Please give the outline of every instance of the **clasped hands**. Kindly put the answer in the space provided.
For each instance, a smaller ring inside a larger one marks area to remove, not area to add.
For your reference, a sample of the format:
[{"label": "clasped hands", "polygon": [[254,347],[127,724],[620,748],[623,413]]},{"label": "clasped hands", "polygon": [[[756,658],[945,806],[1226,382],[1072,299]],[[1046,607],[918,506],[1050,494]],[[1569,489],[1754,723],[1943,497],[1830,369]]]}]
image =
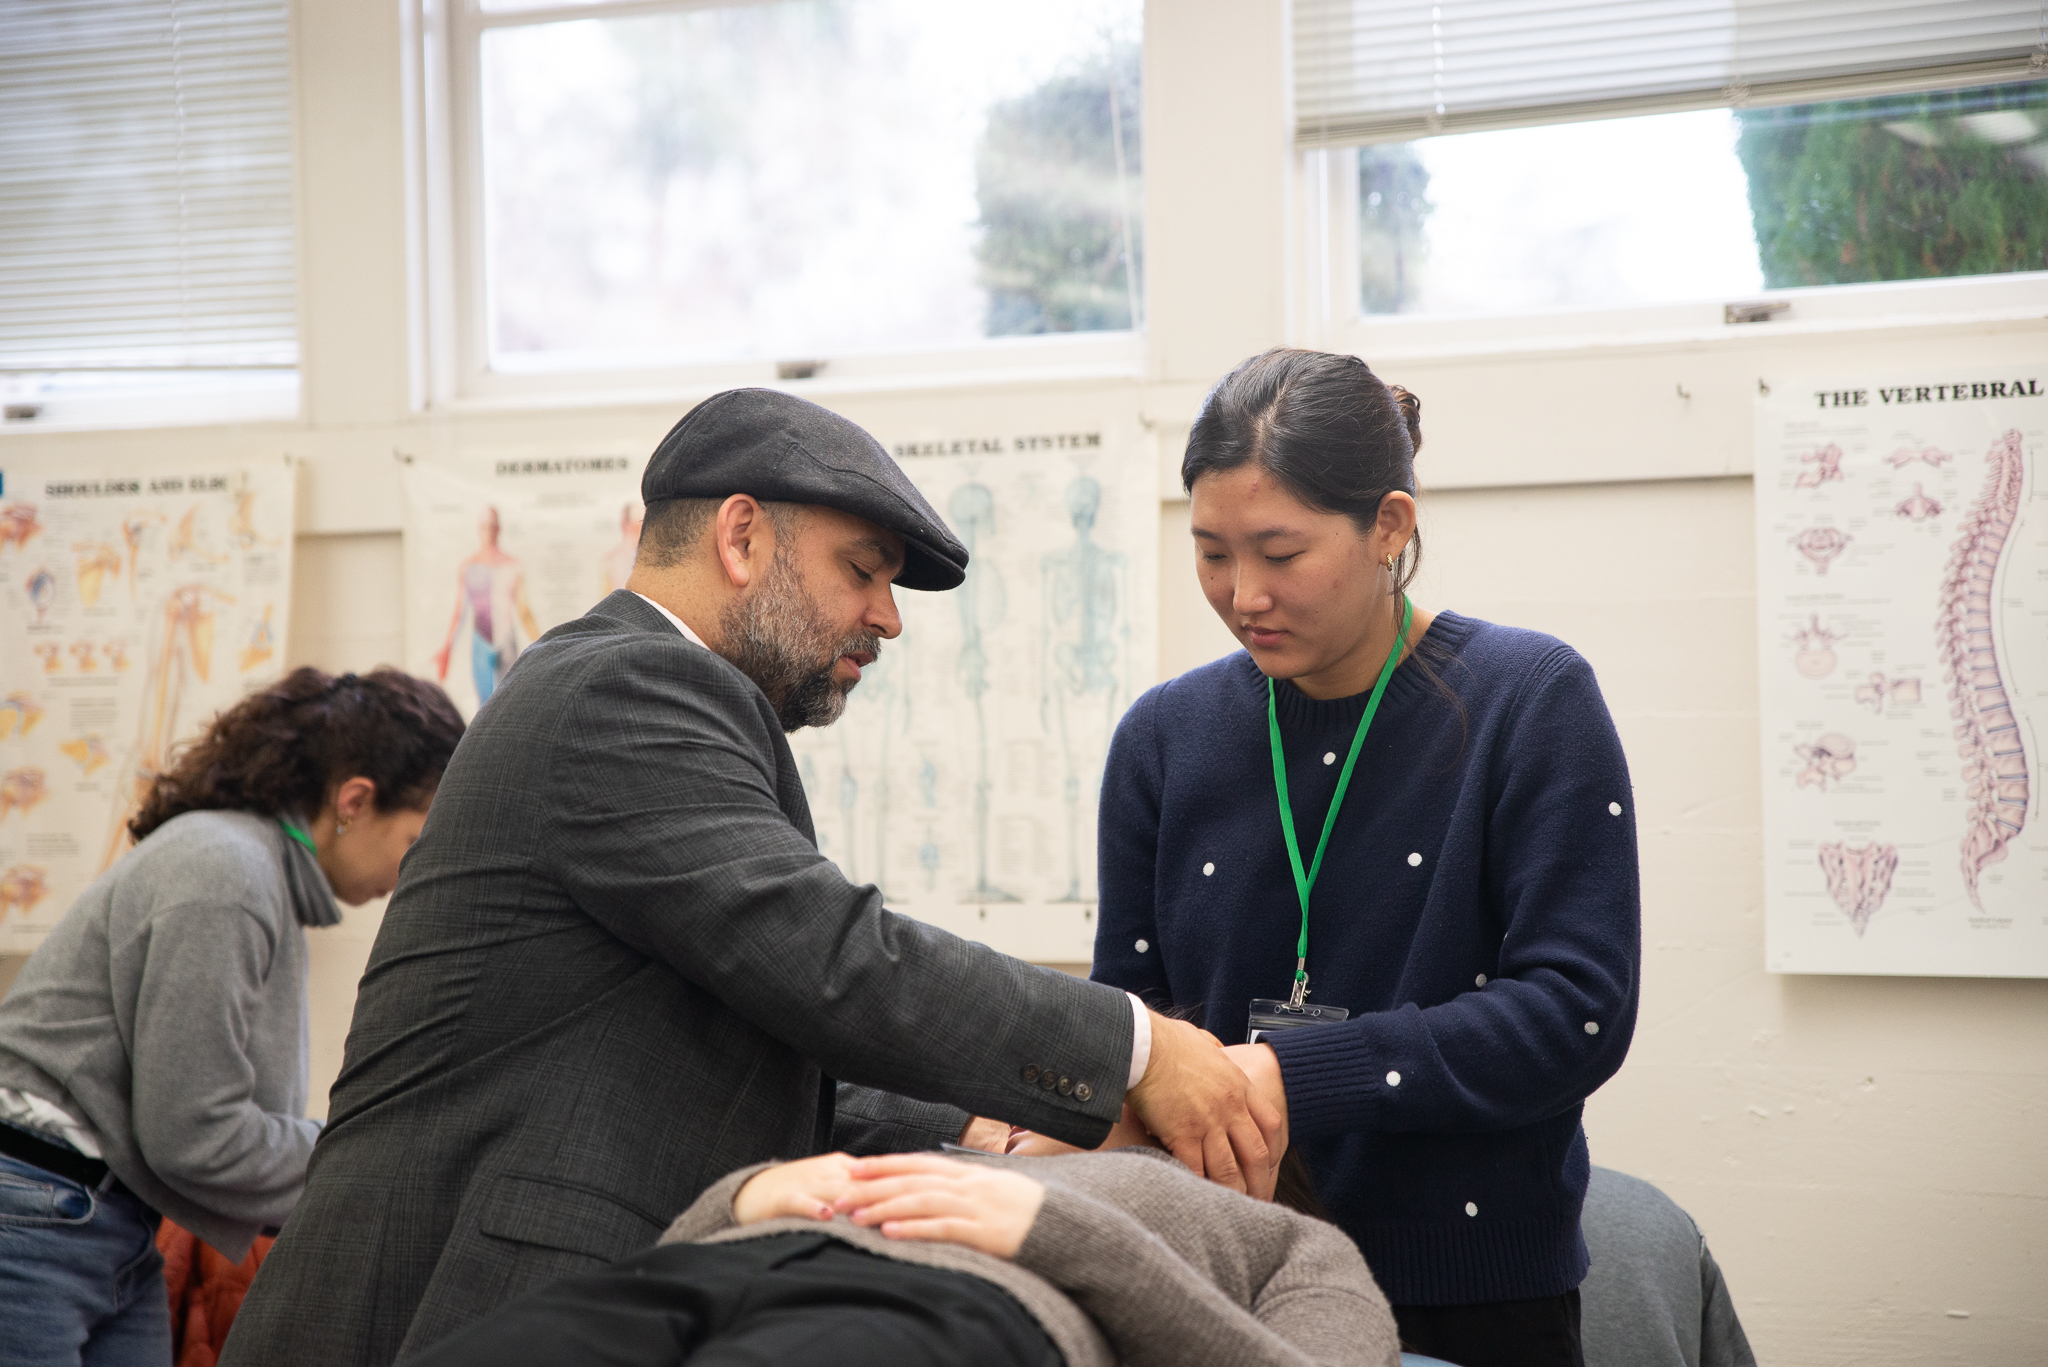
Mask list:
[{"label": "clasped hands", "polygon": [[[1127,1095],[1124,1113],[1100,1148],[1156,1143],[1197,1174],[1260,1199],[1272,1199],[1279,1164],[1288,1145],[1286,1096],[1277,1056],[1267,1044],[1223,1046],[1214,1036],[1190,1023],[1154,1015],[1151,1059],[1144,1077]],[[960,1142],[967,1147],[1037,1156],[1076,1151],[1073,1147],[1035,1134],[1021,1144],[1000,1123],[977,1119],[965,1131]]]},{"label": "clasped hands", "polygon": [[839,1152],[770,1167],[748,1180],[732,1200],[733,1219],[742,1226],[781,1217],[829,1221],[840,1215],[893,1239],[955,1243],[1007,1260],[1018,1252],[1035,1221],[1045,1193],[1041,1183],[1019,1172],[925,1154],[903,1154],[857,1159]]}]

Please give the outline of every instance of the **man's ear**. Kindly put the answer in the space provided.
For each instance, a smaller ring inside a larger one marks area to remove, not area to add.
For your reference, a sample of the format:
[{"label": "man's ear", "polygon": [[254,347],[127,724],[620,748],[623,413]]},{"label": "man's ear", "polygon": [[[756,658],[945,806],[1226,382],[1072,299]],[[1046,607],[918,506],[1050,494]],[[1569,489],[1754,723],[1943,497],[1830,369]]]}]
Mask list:
[{"label": "man's ear", "polygon": [[714,553],[725,576],[734,589],[745,589],[773,555],[773,531],[765,511],[757,500],[747,494],[735,494],[726,499],[715,516],[712,531]]}]

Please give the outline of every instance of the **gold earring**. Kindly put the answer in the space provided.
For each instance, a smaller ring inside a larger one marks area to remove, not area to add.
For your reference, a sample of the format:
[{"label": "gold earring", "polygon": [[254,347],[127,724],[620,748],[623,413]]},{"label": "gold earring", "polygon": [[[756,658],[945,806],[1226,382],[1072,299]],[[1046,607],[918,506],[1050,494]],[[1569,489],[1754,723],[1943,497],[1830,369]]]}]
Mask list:
[{"label": "gold earring", "polygon": [[1396,555],[1389,554],[1384,563],[1386,569],[1391,573],[1395,571],[1396,563]]}]

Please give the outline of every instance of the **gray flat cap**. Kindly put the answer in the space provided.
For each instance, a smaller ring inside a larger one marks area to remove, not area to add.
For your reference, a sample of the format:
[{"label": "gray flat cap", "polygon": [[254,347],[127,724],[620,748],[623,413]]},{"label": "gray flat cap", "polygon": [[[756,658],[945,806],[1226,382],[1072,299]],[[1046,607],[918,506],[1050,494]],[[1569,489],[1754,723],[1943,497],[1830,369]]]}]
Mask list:
[{"label": "gray flat cap", "polygon": [[888,453],[863,428],[817,405],[774,390],[752,388],[724,391],[702,402],[671,429],[650,458],[641,487],[646,503],[675,498],[725,498],[741,492],[760,500],[820,505],[858,516],[904,538],[906,562],[894,583],[910,590],[948,590],[962,584],[969,554]]}]

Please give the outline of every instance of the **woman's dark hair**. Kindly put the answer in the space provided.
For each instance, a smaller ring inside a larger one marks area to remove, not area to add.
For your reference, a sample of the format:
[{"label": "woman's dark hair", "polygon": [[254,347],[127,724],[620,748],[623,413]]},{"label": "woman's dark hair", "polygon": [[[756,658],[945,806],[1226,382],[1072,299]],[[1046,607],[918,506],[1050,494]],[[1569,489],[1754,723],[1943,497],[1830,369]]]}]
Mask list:
[{"label": "woman's dark hair", "polygon": [[465,727],[459,714],[439,686],[389,667],[337,677],[303,666],[218,715],[202,736],[180,748],[170,769],[156,776],[128,828],[138,842],[171,818],[195,810],[249,810],[271,815],[311,815],[323,807],[332,786],[358,775],[374,782],[377,810],[418,809],[428,804]]},{"label": "woman's dark hair", "polygon": [[[1241,363],[1209,392],[1191,431],[1182,466],[1183,486],[1191,493],[1197,478],[1256,462],[1300,501],[1319,510],[1346,514],[1363,533],[1375,525],[1382,500],[1391,492],[1417,493],[1413,460],[1422,443],[1419,398],[1399,386],[1388,386],[1355,356],[1278,347]],[[1419,529],[1396,563],[1395,593],[1406,590],[1419,566],[1421,541]]]}]

